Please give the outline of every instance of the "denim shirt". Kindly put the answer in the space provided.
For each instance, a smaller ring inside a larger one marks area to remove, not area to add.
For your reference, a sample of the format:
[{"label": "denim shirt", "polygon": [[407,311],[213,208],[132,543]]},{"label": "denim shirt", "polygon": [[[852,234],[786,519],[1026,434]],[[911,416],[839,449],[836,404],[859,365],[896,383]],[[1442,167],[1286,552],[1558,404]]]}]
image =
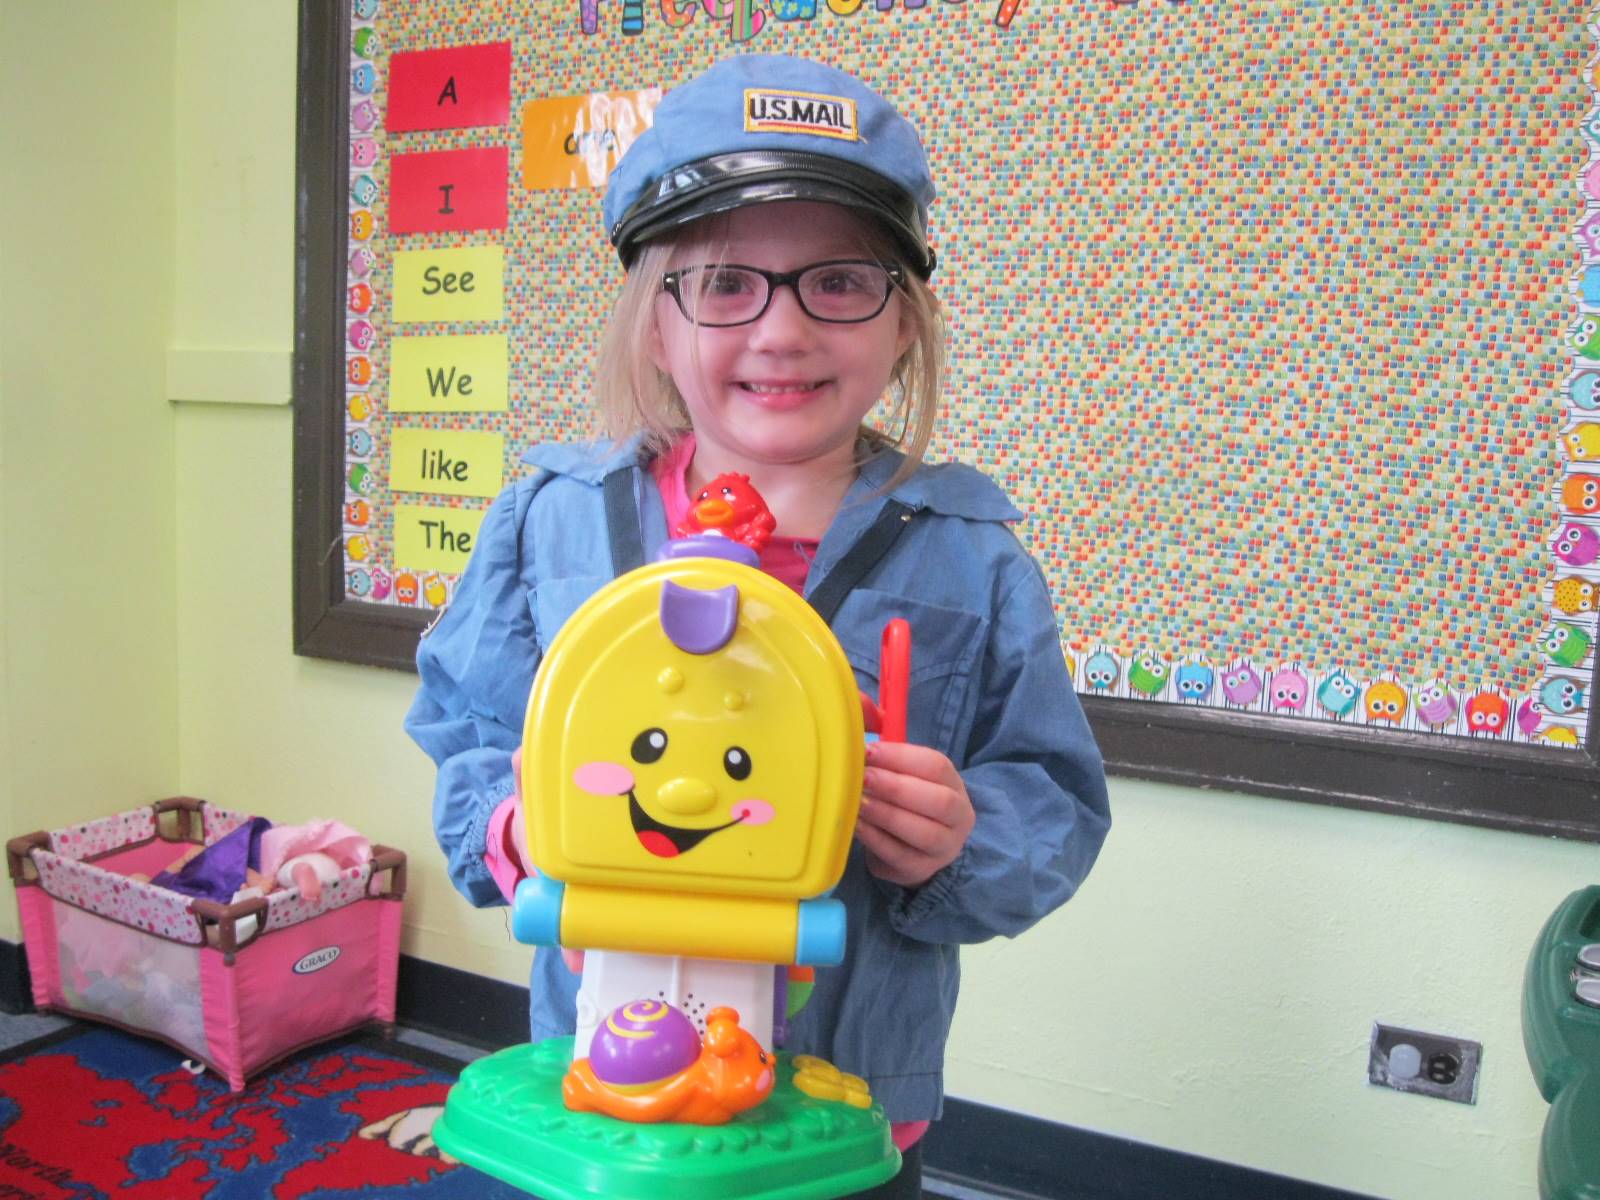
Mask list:
[{"label": "denim shirt", "polygon": [[[959,984],[958,945],[1023,932],[1070,897],[1089,871],[1109,828],[1109,812],[1101,758],[1070,683],[1045,578],[1007,526],[1022,517],[992,482],[970,466],[926,464],[887,493],[914,513],[890,551],[845,598],[831,623],[863,691],[876,697],[881,629],[891,617],[906,617],[913,633],[907,740],[942,750],[960,771],[977,814],[972,834],[957,858],[918,889],[903,888],[871,876],[856,844],[835,892],[847,910],[847,949],[842,966],[818,969],[813,995],[791,1024],[789,1051],[814,1054],[866,1079],[891,1122],[933,1119],[941,1112],[943,1055]],[[629,470],[648,562],[668,535],[662,501],[635,439],[624,444],[535,445],[522,458],[536,470],[503,491],[486,514],[452,604],[418,647],[420,689],[406,719],[406,730],[438,764],[433,823],[455,886],[476,906],[504,902],[484,863],[487,818],[514,787],[510,767],[540,655],[573,610],[613,576],[602,485],[607,474]],[[808,597],[869,526],[885,502],[882,488],[902,460],[888,451],[865,463],[821,541],[805,587]],[[539,950],[532,965],[530,1030],[533,1040],[573,1032],[577,980],[553,950]]]}]

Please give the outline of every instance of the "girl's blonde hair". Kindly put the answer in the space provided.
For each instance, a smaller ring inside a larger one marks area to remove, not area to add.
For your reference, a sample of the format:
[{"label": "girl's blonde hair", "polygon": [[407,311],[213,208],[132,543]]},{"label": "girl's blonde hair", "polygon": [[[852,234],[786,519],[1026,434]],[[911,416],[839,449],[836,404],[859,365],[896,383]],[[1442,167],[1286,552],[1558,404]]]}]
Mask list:
[{"label": "girl's blonde hair", "polygon": [[[647,350],[661,278],[673,260],[718,263],[725,260],[725,220],[711,217],[644,245],[627,276],[602,335],[594,375],[594,395],[600,431],[617,441],[644,432],[646,453],[658,453],[691,428],[687,410],[671,376],[657,368]],[[863,424],[858,441],[865,458],[887,447],[899,450],[906,458],[884,488],[888,491],[915,472],[929,446],[937,417],[945,367],[946,330],[942,308],[928,284],[907,266],[893,239],[872,221],[860,220],[864,252],[877,261],[900,263],[904,280],[899,289],[902,312],[913,328],[913,341],[891,369],[886,430]]]}]

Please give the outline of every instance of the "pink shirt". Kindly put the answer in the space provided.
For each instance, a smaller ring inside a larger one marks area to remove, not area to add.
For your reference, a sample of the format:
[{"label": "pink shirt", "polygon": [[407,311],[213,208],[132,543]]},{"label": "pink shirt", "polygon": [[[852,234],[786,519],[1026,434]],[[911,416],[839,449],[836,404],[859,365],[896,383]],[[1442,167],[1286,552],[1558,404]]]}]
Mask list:
[{"label": "pink shirt", "polygon": [[[691,432],[648,465],[661,493],[669,532],[683,520],[691,507],[685,479],[697,445]],[[517,857],[509,827],[516,814],[517,795],[513,795],[497,806],[488,823],[485,865],[508,901],[512,901],[517,883],[527,875]],[[798,592],[802,591],[819,542],[813,539],[786,538],[776,532],[760,555],[760,568]],[[917,1142],[928,1129],[929,1121],[891,1122],[891,1136],[897,1148],[904,1151]],[[514,758],[513,769],[516,773],[520,750]]]}]

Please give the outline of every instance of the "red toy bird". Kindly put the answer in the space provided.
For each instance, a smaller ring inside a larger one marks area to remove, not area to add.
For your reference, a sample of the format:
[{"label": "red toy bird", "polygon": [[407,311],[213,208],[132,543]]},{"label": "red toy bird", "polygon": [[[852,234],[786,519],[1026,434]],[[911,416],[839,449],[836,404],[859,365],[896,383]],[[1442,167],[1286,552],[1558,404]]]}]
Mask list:
[{"label": "red toy bird", "polygon": [[719,533],[760,553],[768,543],[776,523],[759,492],[752,486],[748,474],[726,473],[716,477],[692,500],[688,514],[674,531],[675,538],[710,532]]}]

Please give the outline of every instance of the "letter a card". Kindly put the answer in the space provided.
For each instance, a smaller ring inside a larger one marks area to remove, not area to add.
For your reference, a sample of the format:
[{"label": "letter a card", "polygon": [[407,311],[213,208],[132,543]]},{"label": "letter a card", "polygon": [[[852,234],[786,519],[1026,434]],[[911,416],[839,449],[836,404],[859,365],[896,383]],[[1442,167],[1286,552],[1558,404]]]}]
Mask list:
[{"label": "letter a card", "polygon": [[389,132],[498,126],[507,123],[510,107],[511,43],[495,43],[396,53],[391,57],[386,126]]}]

